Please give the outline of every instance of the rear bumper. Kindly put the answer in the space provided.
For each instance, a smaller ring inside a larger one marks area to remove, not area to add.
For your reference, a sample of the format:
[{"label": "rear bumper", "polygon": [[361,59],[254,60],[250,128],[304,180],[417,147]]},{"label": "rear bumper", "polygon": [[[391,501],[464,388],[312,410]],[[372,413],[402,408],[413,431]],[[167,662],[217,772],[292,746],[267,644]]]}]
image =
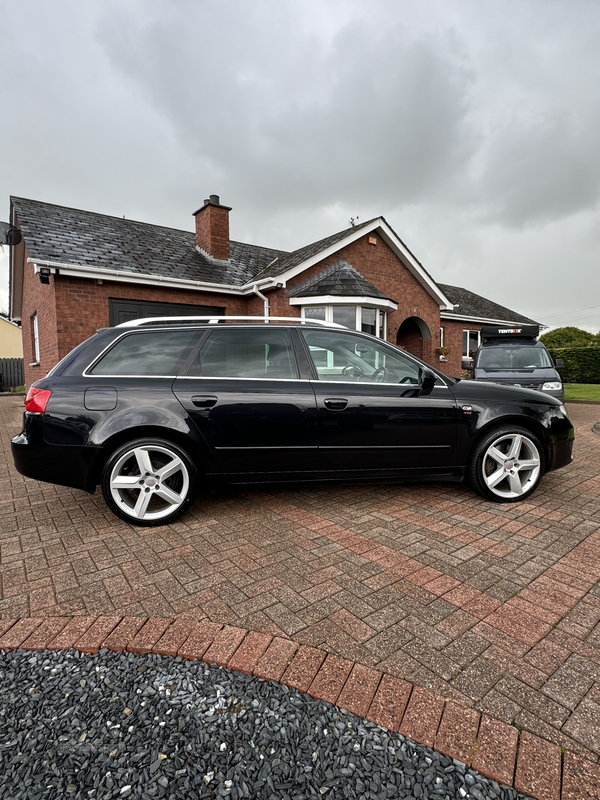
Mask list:
[{"label": "rear bumper", "polygon": [[95,447],[60,445],[47,444],[43,439],[41,427],[41,420],[33,415],[27,415],[23,431],[11,440],[11,449],[14,463],[18,472],[26,477],[42,481],[93,492],[95,488],[92,466],[98,456],[99,448]]}]

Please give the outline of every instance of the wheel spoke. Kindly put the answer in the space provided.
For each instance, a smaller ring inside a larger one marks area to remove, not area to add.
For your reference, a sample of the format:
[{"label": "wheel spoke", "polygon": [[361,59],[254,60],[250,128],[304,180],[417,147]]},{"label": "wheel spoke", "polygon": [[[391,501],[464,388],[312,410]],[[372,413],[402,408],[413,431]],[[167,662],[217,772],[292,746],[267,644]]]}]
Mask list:
[{"label": "wheel spoke", "polygon": [[174,456],[173,460],[163,467],[155,472],[158,477],[160,482],[162,483],[168,478],[177,472],[182,470],[183,466],[182,461],[178,458]]},{"label": "wheel spoke", "polygon": [[529,470],[534,469],[540,466],[540,460],[535,458],[532,459],[519,461],[519,465],[518,470]]},{"label": "wheel spoke", "polygon": [[139,519],[143,519],[144,518],[148,508],[148,506],[152,497],[152,493],[150,492],[141,491],[133,510],[133,515]]},{"label": "wheel spoke", "polygon": [[520,479],[518,474],[513,474],[509,473],[507,476],[509,482],[510,488],[512,493],[519,495],[523,494],[523,486]]},{"label": "wheel spoke", "polygon": [[487,450],[487,455],[495,461],[502,466],[507,458],[506,454],[502,453],[497,447],[493,446]]},{"label": "wheel spoke", "polygon": [[184,498],[166,486],[162,485],[159,489],[156,490],[155,494],[160,497],[167,502],[172,505],[178,505],[182,502]]},{"label": "wheel spoke", "polygon": [[111,480],[111,487],[114,489],[121,489],[125,490],[140,489],[139,476],[131,476],[119,475]]},{"label": "wheel spoke", "polygon": [[146,472],[151,473],[153,472],[153,468],[149,453],[147,449],[142,447],[134,449],[134,453],[138,466],[141,475],[144,475]]},{"label": "wheel spoke", "polygon": [[506,458],[511,459],[518,459],[519,455],[521,451],[522,442],[522,438],[520,434],[515,434],[507,455]]},{"label": "wheel spoke", "polygon": [[506,478],[506,474],[503,468],[497,469],[497,471],[486,477],[486,482],[489,488],[493,488],[503,480]]}]

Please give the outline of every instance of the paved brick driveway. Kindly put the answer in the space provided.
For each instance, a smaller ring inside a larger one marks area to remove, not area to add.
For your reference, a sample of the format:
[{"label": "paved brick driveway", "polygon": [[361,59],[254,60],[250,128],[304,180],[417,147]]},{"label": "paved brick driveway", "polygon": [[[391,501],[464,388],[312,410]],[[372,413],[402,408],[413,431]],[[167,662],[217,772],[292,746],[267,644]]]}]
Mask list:
[{"label": "paved brick driveway", "polygon": [[590,429],[600,418],[600,406],[572,405],[569,409],[577,427],[576,460],[572,466],[547,476],[531,501],[506,507],[486,502],[463,487],[447,484],[354,487],[275,488],[225,492],[199,499],[181,522],[156,529],[138,529],[117,520],[105,507],[101,497],[24,479],[12,467],[9,442],[20,426],[22,400],[3,396],[0,400],[1,447],[7,467],[0,473],[0,617],[107,615],[178,617],[226,623],[291,638],[396,675],[525,729],[596,761],[600,752],[600,437]]}]

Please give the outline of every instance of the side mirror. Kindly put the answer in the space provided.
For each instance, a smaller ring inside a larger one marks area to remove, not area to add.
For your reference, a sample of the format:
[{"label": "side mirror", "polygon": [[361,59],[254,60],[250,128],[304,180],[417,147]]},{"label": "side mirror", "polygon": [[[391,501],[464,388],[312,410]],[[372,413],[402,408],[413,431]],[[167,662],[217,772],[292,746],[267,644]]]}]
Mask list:
[{"label": "side mirror", "polygon": [[418,394],[420,396],[430,395],[437,381],[437,376],[430,370],[424,367],[422,370]]},{"label": "side mirror", "polygon": [[555,359],[555,364],[556,368],[563,368],[564,366],[564,361],[562,358],[559,358]]},{"label": "side mirror", "polygon": [[461,364],[462,369],[465,370],[472,370],[473,366],[473,359],[469,358],[463,358]]}]

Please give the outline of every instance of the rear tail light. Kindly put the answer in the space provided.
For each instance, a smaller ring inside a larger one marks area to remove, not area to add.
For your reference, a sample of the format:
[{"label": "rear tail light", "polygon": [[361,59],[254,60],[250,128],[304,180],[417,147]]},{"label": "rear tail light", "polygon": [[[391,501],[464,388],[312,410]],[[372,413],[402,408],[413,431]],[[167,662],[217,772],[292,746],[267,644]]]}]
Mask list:
[{"label": "rear tail light", "polygon": [[26,411],[31,412],[41,413],[45,412],[49,400],[52,393],[51,390],[36,387],[32,386],[28,392],[25,401],[25,407]]}]

